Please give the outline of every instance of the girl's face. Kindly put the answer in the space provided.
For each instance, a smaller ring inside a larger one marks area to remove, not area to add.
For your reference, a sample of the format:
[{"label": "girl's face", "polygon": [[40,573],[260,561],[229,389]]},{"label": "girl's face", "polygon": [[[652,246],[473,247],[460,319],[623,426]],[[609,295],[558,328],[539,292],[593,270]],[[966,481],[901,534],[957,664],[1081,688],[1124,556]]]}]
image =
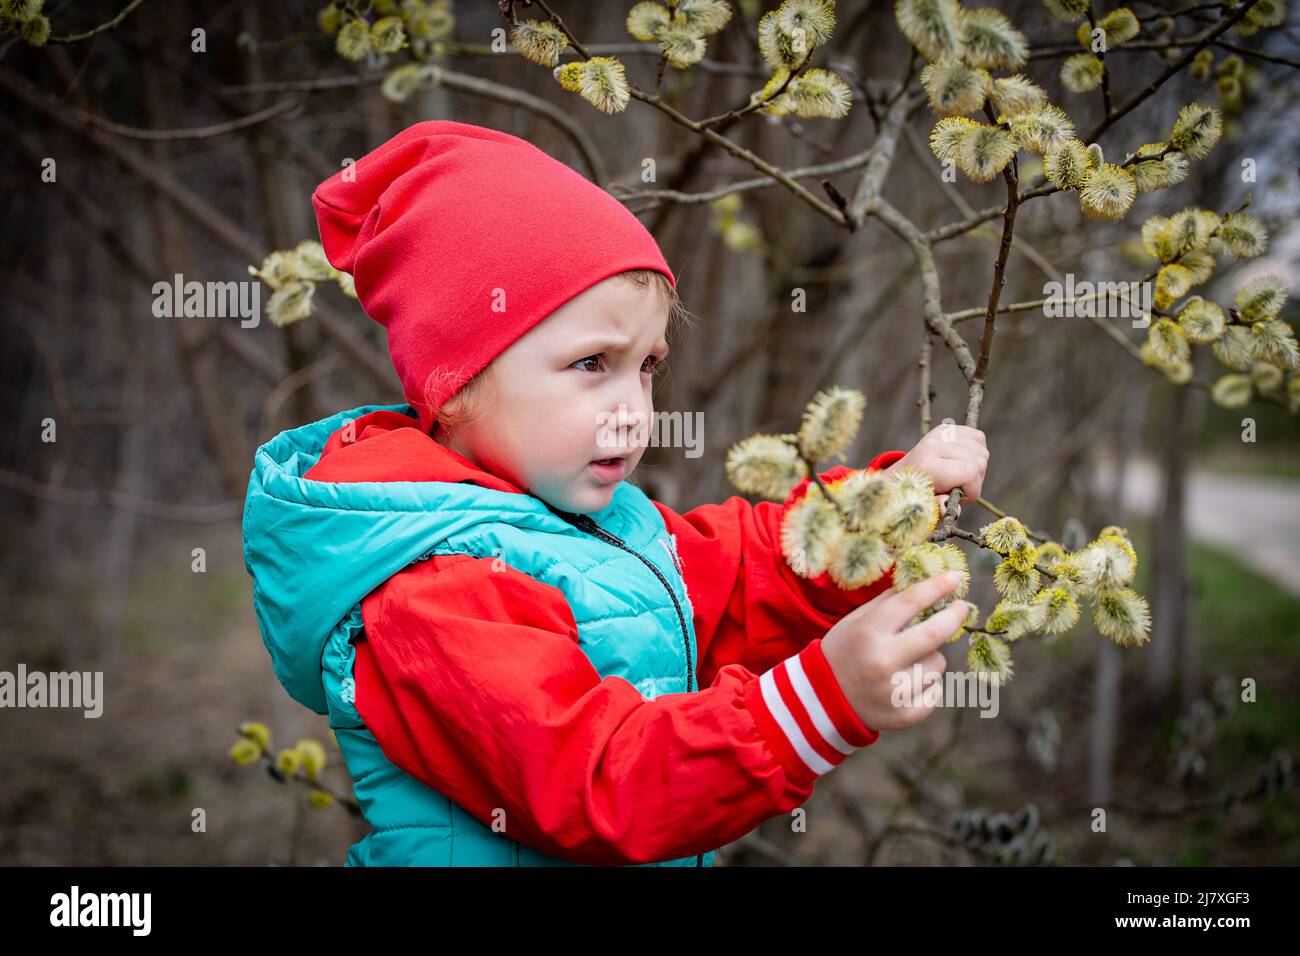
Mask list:
[{"label": "girl's face", "polygon": [[[656,366],[666,358],[668,307],[653,282],[644,289],[614,275],[571,299],[513,343],[494,360],[489,401],[481,416],[440,440],[481,467],[561,510],[579,513],[597,512],[609,504],[619,482],[634,470],[648,444],[653,419],[652,384]],[[592,464],[613,457],[614,466]]]}]

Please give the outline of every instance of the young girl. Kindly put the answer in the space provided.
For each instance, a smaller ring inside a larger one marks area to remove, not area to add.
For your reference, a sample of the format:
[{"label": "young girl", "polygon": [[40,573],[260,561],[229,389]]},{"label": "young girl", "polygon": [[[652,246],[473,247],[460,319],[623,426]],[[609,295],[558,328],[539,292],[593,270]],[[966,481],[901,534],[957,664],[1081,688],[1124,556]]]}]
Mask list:
[{"label": "young girl", "polygon": [[[808,491],[806,478],[782,505],[734,497],[678,515],[628,482],[645,446],[610,442],[625,426],[652,420],[652,377],[668,353],[667,326],[677,311],[675,280],[650,233],[612,196],[525,141],[482,127],[439,121],[416,124],[320,185],[313,198],[329,262],[352,274],[362,307],[384,326],[406,403],[356,408],[280,434],[257,450],[244,516],[245,556],[261,630],[279,679],[294,698],[329,719],[371,831],[348,852],[347,865],[712,864],[713,850],[806,802],[817,779],[885,729],[901,729],[925,719],[933,707],[893,708],[891,676],[920,662],[931,680],[944,670],[939,648],[963,622],[968,605],[959,601],[915,626],[907,623],[957,586],[946,574],[892,594],[889,576],[853,592],[793,573],[780,551],[782,511]],[[958,428],[929,433],[912,451],[879,454],[867,468],[919,467],[934,476],[936,489],[979,496],[988,456],[979,430]]]}]

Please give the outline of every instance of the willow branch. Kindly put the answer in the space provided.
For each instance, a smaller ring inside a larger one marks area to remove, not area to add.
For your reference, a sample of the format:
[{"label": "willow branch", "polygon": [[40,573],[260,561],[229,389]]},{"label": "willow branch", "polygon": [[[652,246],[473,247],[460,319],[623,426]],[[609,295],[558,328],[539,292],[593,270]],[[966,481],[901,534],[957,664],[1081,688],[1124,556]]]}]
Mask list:
[{"label": "willow branch", "polygon": [[909,245],[916,260],[923,291],[923,314],[927,327],[939,336],[953,353],[959,368],[968,383],[975,375],[976,363],[966,342],[944,315],[941,302],[941,285],[932,249],[919,228],[902,214],[885,197],[877,196],[870,213]]},{"label": "willow branch", "polygon": [[[1109,70],[1105,66],[1106,52],[1102,51],[1094,53],[1103,66],[1101,80],[1101,88],[1103,100],[1103,112],[1108,115],[1113,111],[1114,106],[1110,84]],[[1096,30],[1095,3],[1090,1],[1086,13],[1090,28]]]},{"label": "willow branch", "polygon": [[57,503],[82,507],[104,506],[163,520],[206,524],[226,522],[237,518],[242,512],[243,502],[233,501],[190,505],[157,501],[126,494],[113,489],[75,489],[44,482],[4,469],[0,469],[0,484],[39,498]]},{"label": "willow branch", "polygon": [[920,432],[922,437],[930,431],[932,414],[931,403],[932,399],[931,366],[933,347],[933,334],[928,328],[924,331],[918,364],[920,371],[919,395],[916,403],[920,409]]},{"label": "willow branch", "polygon": [[1107,111],[1106,116],[1086,135],[1085,142],[1095,142],[1100,135],[1121,118],[1130,112],[1152,95],[1169,79],[1178,73],[1192,61],[1197,53],[1243,18],[1261,0],[1247,0],[1240,8],[1209,27],[1190,41],[1188,51],[1172,63],[1145,87],[1134,94],[1117,107]]},{"label": "willow branch", "polygon": [[[958,526],[954,525],[947,528],[938,530],[928,539],[933,542],[940,542],[949,537],[956,537],[977,545],[981,548],[1003,557],[1002,553],[988,545],[982,534],[971,532]],[[1060,575],[1056,572],[1041,563],[1037,563],[1033,566],[1042,574],[1054,580]]]},{"label": "willow branch", "polygon": [[[802,202],[839,225],[847,225],[848,221],[843,212],[818,197],[779,169],[749,150],[723,136],[715,130],[685,116],[662,100],[659,96],[647,93],[631,83],[628,89],[632,97],[655,108],[674,122],[699,135],[779,182]],[[571,46],[585,59],[591,59],[591,54],[544,0],[535,0],[567,38]]]},{"label": "willow branch", "polygon": [[[653,208],[667,202],[687,205],[709,203],[730,194],[769,188],[780,183],[769,176],[764,176],[739,181],[707,191],[687,192],[666,189],[654,190],[634,190],[612,184],[610,191],[623,202],[649,200],[655,204],[644,208]],[[874,144],[871,148],[844,158],[817,165],[784,170],[784,175],[791,179],[804,179],[825,176],[858,169],[867,164],[873,154]]]},{"label": "willow branch", "polygon": [[152,130],[129,126],[110,121],[87,112],[69,103],[64,103],[63,108],[76,115],[87,124],[106,133],[131,139],[150,141],[184,141],[209,139],[250,128],[274,119],[294,117],[301,111],[303,104],[302,99],[295,97],[249,115],[207,126],[168,130]]},{"label": "willow branch", "polygon": [[46,42],[64,44],[82,41],[114,29],[124,21],[126,17],[144,2],[144,0],[132,0],[119,14],[109,21],[91,30],[79,34],[63,36],[50,36]]},{"label": "willow branch", "polygon": [[[62,103],[9,72],[0,72],[0,87],[38,112],[53,119],[116,159],[143,181],[148,183],[190,220],[247,263],[260,262],[266,253],[261,243],[221,210],[207,201],[158,164],[116,140],[105,136],[68,112]],[[387,388],[392,384],[391,367],[386,359],[352,330],[350,321],[322,303],[314,314],[324,331],[339,344],[380,387]]]},{"label": "willow branch", "polygon": [[[926,240],[934,244],[963,235],[984,222],[1003,216],[1005,204],[990,207],[975,213],[962,220],[933,229],[925,233]],[[1028,200],[1045,196],[1061,191],[1059,187],[1046,183],[1019,194],[1017,198],[1017,205],[1022,205]]]},{"label": "willow branch", "polygon": [[[1009,517],[1008,513],[1000,509],[983,497],[978,497],[973,500],[975,504],[979,505],[992,513],[999,518],[1004,518]],[[1040,532],[1035,532],[1026,528],[1029,537],[1044,543],[1050,540],[1050,536]]]},{"label": "willow branch", "polygon": [[[526,109],[553,123],[573,141],[596,183],[602,185],[608,180],[608,171],[600,152],[594,141],[584,128],[566,112],[543,98],[501,83],[452,70],[436,64],[425,64],[436,86],[437,85]],[[315,92],[334,89],[366,86],[382,82],[386,75],[383,70],[368,74],[258,83],[222,87],[221,95],[285,92]]]},{"label": "willow branch", "polygon": [[892,166],[899,139],[907,119],[921,102],[921,98],[904,96],[897,99],[891,104],[880,126],[879,133],[873,147],[872,155],[862,176],[857,190],[847,210],[847,216],[852,229],[859,228],[868,216],[872,213],[883,188],[884,182]]},{"label": "willow branch", "polygon": [[[621,43],[591,44],[585,48],[593,55],[647,55],[662,57],[662,52],[658,43],[625,42]],[[702,57],[692,68],[711,73],[761,78],[765,75],[757,66],[724,62]],[[452,55],[495,57],[508,55],[519,56],[519,51],[511,47],[503,51],[494,50],[489,44],[476,44],[447,41],[440,41],[445,54]]]},{"label": "willow branch", "polygon": [[[810,50],[804,59],[793,71],[789,71],[779,88],[766,97],[754,97],[746,104],[723,113],[698,121],[701,127],[710,127],[722,124],[729,124],[760,109],[768,103],[780,97],[788,88],[793,80],[805,69],[811,61],[813,51]],[[655,98],[659,96],[659,85],[656,83]]]},{"label": "willow branch", "polygon": [[[993,279],[987,302],[984,331],[981,338],[979,359],[969,386],[968,405],[965,424],[971,427],[978,427],[978,420],[991,353],[1001,292],[1006,280],[1006,267],[1011,248],[1015,222],[1019,205],[1017,163],[1014,158],[1003,171],[1007,192],[1007,200],[1003,214],[1003,229],[998,253],[994,266]],[[960,489],[954,493],[960,496]]]},{"label": "willow branch", "polygon": [[[1189,46],[1201,43],[1200,35],[1190,37],[1161,40],[1134,41],[1109,49],[1107,54],[1124,53],[1145,53]],[[1300,60],[1248,48],[1225,40],[1215,39],[1209,45],[1228,50],[1238,54],[1294,68],[1300,69]],[[1080,49],[1077,44],[1063,44],[1056,46],[1039,48],[1030,54],[1029,60],[1053,59],[1078,53]]]}]

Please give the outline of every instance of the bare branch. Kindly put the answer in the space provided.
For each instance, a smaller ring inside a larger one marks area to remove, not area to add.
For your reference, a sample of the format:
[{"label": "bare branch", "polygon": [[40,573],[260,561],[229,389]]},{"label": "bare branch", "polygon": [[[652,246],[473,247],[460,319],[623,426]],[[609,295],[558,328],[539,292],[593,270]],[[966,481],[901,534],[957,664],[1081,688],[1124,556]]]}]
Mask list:
[{"label": "bare branch", "polygon": [[975,373],[976,363],[965,341],[944,315],[941,303],[941,289],[939,275],[931,247],[917,226],[908,219],[885,198],[878,196],[873,205],[872,214],[909,245],[917,262],[923,289],[923,315],[928,328],[940,336],[953,353],[963,375],[969,383]]},{"label": "bare branch", "polygon": [[[581,154],[593,180],[603,186],[608,178],[607,167],[594,141],[582,126],[568,114],[546,99],[501,83],[452,70],[436,64],[425,65],[435,84],[523,108],[543,117],[558,127],[571,138]],[[383,70],[365,74],[304,80],[278,81],[222,87],[221,95],[279,92],[309,92],[371,85],[382,82],[387,74]]]},{"label": "bare branch", "polygon": [[872,148],[872,155],[849,207],[848,218],[851,229],[859,228],[867,216],[872,213],[892,164],[901,132],[906,121],[923,100],[918,96],[904,96],[896,99],[890,106],[881,124],[879,134]]},{"label": "bare branch", "polygon": [[73,489],[36,480],[5,469],[0,469],[0,483],[30,495],[57,503],[85,507],[105,506],[165,520],[198,523],[220,523],[238,518],[243,511],[243,501],[226,501],[209,504],[189,505],[154,501],[112,490]]},{"label": "bare branch", "polygon": [[1190,41],[1188,51],[1172,63],[1145,87],[1134,94],[1113,110],[1108,110],[1107,115],[1085,136],[1085,142],[1095,142],[1101,134],[1151,96],[1169,79],[1175,75],[1192,61],[1197,53],[1243,18],[1261,0],[1247,0],[1239,8],[1203,31]]},{"label": "bare branch", "polygon": [[123,22],[127,16],[143,3],[143,0],[132,0],[119,14],[109,21],[91,30],[79,34],[64,36],[50,36],[46,42],[64,44],[78,42],[88,39],[115,28]]}]

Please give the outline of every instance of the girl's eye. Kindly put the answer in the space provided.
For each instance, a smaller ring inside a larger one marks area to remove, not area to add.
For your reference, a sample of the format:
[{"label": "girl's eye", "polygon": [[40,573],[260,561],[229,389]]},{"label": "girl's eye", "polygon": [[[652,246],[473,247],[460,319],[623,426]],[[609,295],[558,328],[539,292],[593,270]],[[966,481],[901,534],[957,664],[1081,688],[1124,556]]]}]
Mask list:
[{"label": "girl's eye", "polygon": [[[571,366],[586,371],[597,372],[601,370],[602,360],[600,355],[593,355],[575,361]],[[654,374],[664,365],[666,360],[649,355],[643,363],[642,371],[647,373]],[[596,363],[594,368],[584,363]]]}]

